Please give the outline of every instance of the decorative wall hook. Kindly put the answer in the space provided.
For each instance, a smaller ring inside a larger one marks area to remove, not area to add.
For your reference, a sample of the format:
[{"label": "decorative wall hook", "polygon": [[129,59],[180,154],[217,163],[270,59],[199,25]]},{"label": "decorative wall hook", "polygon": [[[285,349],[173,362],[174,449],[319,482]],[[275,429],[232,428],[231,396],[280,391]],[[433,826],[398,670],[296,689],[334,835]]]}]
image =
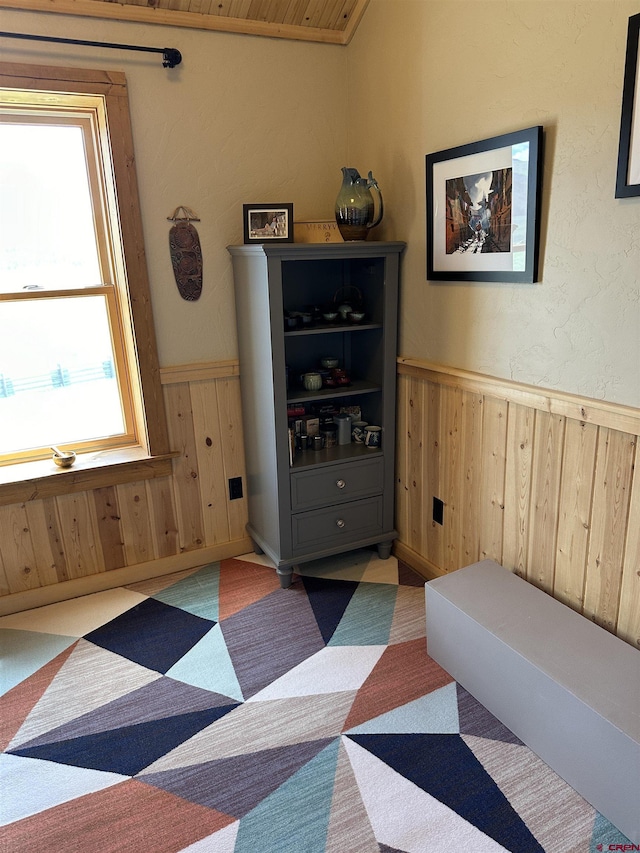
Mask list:
[{"label": "decorative wall hook", "polygon": [[199,236],[195,227],[190,223],[201,220],[190,208],[180,205],[168,219],[174,223],[169,232],[169,242],[171,259],[176,283],[181,297],[188,301],[195,301],[200,297],[202,289],[202,282],[203,260]]},{"label": "decorative wall hook", "polygon": [[[174,210],[173,214],[169,217],[167,217],[168,221],[200,221],[200,220],[196,213],[189,208],[185,206],[180,206]],[[181,216],[178,214],[182,211],[183,215]]]}]

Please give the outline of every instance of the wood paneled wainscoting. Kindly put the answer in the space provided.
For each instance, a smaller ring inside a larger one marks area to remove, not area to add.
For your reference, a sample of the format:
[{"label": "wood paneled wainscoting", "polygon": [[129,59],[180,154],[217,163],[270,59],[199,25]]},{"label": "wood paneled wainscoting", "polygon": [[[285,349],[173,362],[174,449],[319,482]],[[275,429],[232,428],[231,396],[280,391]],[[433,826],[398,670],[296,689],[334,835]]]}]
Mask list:
[{"label": "wood paneled wainscoting", "polygon": [[246,498],[230,500],[228,479],[241,476],[246,492],[238,362],[233,361],[165,368],[161,372],[171,449],[179,453],[172,461],[172,475],[135,482],[124,482],[0,507],[0,615],[197,566],[250,551],[253,545],[244,530],[247,519]]},{"label": "wood paneled wainscoting", "polygon": [[[620,406],[403,358],[399,359],[396,523],[399,535],[394,552],[429,579],[486,558],[493,559],[633,645],[640,646],[640,472],[637,465],[640,409]],[[433,498],[444,501],[443,525],[433,522]]]}]

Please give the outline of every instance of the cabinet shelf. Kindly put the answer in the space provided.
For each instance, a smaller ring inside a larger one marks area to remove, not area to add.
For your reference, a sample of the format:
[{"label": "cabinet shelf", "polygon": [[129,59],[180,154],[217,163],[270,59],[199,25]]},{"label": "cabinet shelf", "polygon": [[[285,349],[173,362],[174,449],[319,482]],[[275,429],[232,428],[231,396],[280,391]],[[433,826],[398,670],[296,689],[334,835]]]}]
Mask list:
[{"label": "cabinet shelf", "polygon": [[361,380],[359,381],[353,381],[349,386],[341,386],[329,388],[323,388],[317,391],[312,392],[301,389],[297,389],[289,390],[287,394],[287,404],[298,403],[305,403],[330,398],[342,399],[342,398],[374,393],[382,391],[381,385]]},{"label": "cabinet shelf", "polygon": [[285,338],[291,337],[302,336],[337,333],[355,333],[362,331],[382,328],[382,323],[340,324],[333,324],[317,324],[309,327],[286,331],[284,333]]},{"label": "cabinet shelf", "polygon": [[372,458],[383,455],[381,449],[370,449],[361,445],[353,443],[347,445],[338,445],[334,447],[317,451],[310,448],[302,452],[298,452],[291,467],[292,471],[317,468],[326,466],[330,464],[365,458]]}]

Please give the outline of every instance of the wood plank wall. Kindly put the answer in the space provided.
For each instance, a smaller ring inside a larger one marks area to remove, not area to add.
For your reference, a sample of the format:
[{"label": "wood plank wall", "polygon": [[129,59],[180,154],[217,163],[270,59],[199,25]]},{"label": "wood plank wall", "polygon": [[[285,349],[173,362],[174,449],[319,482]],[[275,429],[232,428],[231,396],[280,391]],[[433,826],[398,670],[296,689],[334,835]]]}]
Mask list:
[{"label": "wood plank wall", "polygon": [[[397,490],[396,523],[399,535],[395,553],[431,579],[485,558],[493,559],[633,645],[640,646],[640,475],[637,471],[640,409],[612,405],[400,358],[398,382]],[[443,525],[433,522],[433,497],[444,501]]]},{"label": "wood plank wall", "polygon": [[[485,558],[491,557],[635,646],[640,646],[640,477],[636,472],[640,410],[615,406],[401,358],[398,367],[398,414],[396,524],[399,533],[394,552],[429,579]],[[0,613],[5,613],[250,552],[252,544],[245,534],[246,498],[229,501],[227,480],[240,475],[246,488],[237,361],[163,369],[162,378],[172,448],[181,453],[173,462],[172,476],[0,507]],[[444,501],[444,525],[432,522],[433,496]]]},{"label": "wood plank wall", "polygon": [[172,476],[129,483],[0,507],[0,614],[199,565],[251,551],[251,542],[246,536],[247,498],[229,500],[228,479],[245,476],[239,381],[237,361],[214,364],[172,368],[161,371],[171,448],[180,454],[172,463]]}]

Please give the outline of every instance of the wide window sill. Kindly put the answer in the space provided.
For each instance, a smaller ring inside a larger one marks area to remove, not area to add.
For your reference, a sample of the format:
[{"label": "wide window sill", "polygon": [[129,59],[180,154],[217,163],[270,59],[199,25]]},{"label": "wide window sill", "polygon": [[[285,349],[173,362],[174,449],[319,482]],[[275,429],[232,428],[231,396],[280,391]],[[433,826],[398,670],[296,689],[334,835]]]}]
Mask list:
[{"label": "wide window sill", "polygon": [[177,456],[177,452],[150,457],[142,448],[136,447],[78,455],[73,467],[68,469],[57,468],[52,459],[0,467],[0,506],[47,498],[131,482],[168,476],[172,473],[171,459]]}]

